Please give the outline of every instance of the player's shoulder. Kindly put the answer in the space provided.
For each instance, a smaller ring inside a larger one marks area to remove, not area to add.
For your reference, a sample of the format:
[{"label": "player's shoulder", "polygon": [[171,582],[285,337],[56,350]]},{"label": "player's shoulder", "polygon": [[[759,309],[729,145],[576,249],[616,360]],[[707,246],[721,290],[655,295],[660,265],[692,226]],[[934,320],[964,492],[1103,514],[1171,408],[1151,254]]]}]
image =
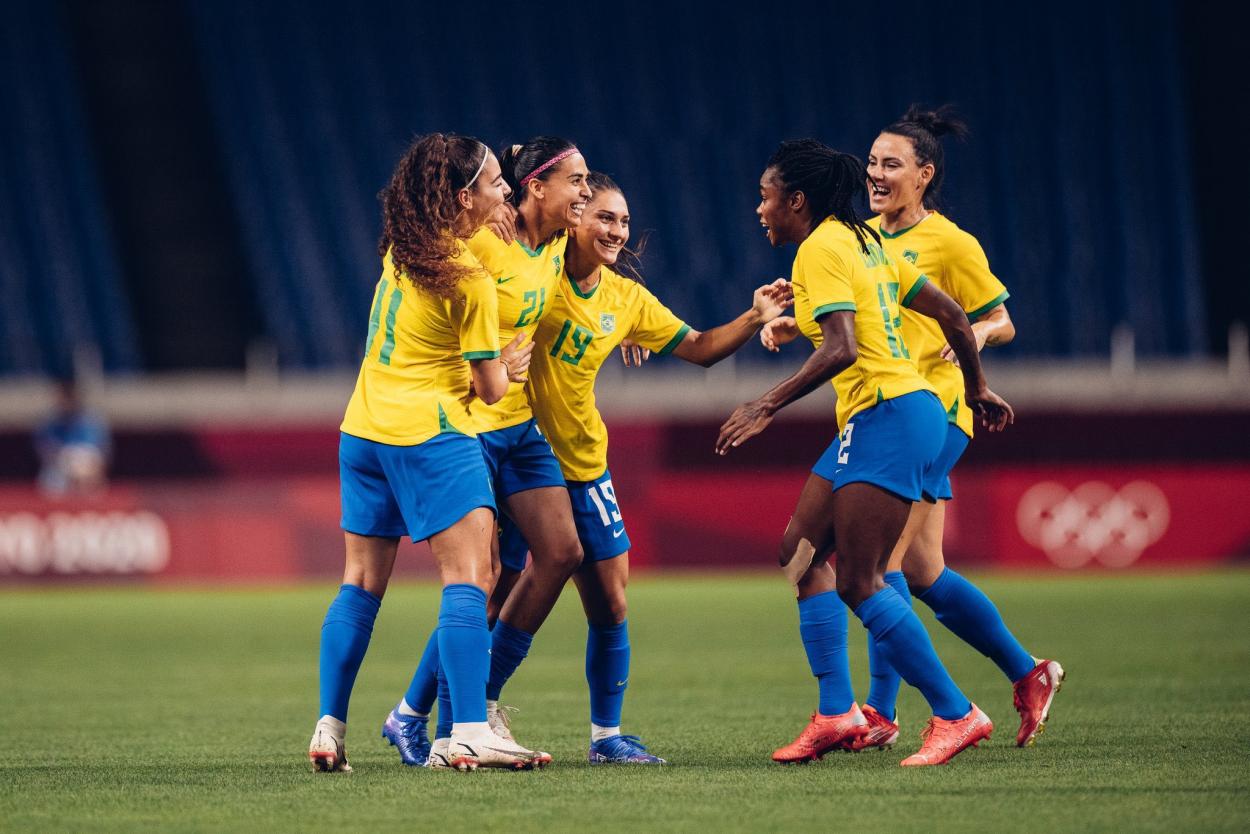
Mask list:
[{"label": "player's shoulder", "polygon": [[933,236],[945,254],[958,256],[963,254],[982,253],[982,248],[976,237],[956,224],[953,220],[940,212],[934,211],[924,224],[929,227],[926,231]]}]

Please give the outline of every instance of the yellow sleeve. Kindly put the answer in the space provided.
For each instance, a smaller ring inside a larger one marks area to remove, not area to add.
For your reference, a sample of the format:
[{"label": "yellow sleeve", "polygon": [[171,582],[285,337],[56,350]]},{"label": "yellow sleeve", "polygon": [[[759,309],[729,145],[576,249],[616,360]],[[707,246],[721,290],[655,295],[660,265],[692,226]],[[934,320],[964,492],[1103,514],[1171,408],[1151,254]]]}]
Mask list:
[{"label": "yellow sleeve", "polygon": [[692,328],[673,313],[648,290],[639,285],[638,290],[642,301],[637,320],[627,336],[644,347],[660,355],[666,355],[676,348]]},{"label": "yellow sleeve", "polygon": [[961,235],[952,242],[943,259],[945,282],[951,295],[964,309],[970,320],[974,321],[1009,298],[1008,290],[991,271],[985,254],[979,243],[970,235]]},{"label": "yellow sleeve", "polygon": [[801,246],[796,256],[795,272],[802,276],[810,300],[813,322],[831,312],[856,310],[851,280],[852,270],[836,247],[814,241]]},{"label": "yellow sleeve", "polygon": [[910,307],[910,303],[929,280],[927,276],[921,273],[915,266],[905,259],[896,259],[900,282],[899,293],[899,302],[901,307]]},{"label": "yellow sleeve", "polygon": [[490,278],[483,276],[466,280],[462,283],[463,293],[462,309],[455,311],[460,314],[458,325],[461,352],[464,360],[493,359],[500,356],[497,295],[494,283]]},{"label": "yellow sleeve", "polygon": [[509,255],[510,246],[499,238],[488,228],[482,226],[467,242],[467,248],[472,254],[491,275],[497,278],[501,276],[506,269],[507,259]]}]

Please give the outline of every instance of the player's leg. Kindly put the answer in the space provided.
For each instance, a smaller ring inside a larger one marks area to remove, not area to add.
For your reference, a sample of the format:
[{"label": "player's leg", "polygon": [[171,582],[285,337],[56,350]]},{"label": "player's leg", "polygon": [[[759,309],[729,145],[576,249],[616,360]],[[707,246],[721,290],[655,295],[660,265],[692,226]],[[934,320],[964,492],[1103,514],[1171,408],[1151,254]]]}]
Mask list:
[{"label": "player's leg", "polygon": [[321,715],[310,743],[309,756],[314,768],[321,771],[350,771],[344,748],[349,698],[370,640],[373,628],[395,559],[399,538],[363,536],[345,532],[346,560],[343,582],[323,621],[319,656],[320,706]]},{"label": "player's leg", "polygon": [[493,711],[492,725],[501,733],[509,732],[497,702],[503,687],[526,656],[535,634],[554,606],[565,583],[582,561],[582,549],[578,539],[564,478],[549,444],[532,421],[491,434],[509,436],[506,454],[497,455],[495,489],[505,512],[529,546],[531,561],[502,605],[492,633],[491,668],[487,688],[487,696]]},{"label": "player's leg", "polygon": [[[821,472],[828,457],[828,451],[805,483],[793,516],[783,536],[779,561],[785,576],[794,583],[798,599],[799,629],[811,671],[818,683],[818,704],[808,724],[794,741],[774,751],[772,759],[780,763],[797,763],[817,760],[830,750],[848,747],[866,731],[867,726],[861,711],[854,701],[847,650],[847,612],[837,593],[835,572],[828,562],[835,540],[832,483]],[[837,441],[831,447],[836,455]]]},{"label": "player's leg", "polygon": [[[870,633],[867,640],[870,680],[870,688],[863,710],[870,727],[869,733],[853,745],[856,751],[873,747],[887,749],[897,740],[899,733],[896,711],[896,704],[901,678]],[[910,605],[911,596],[902,568],[904,557],[911,541],[925,524],[933,505],[923,500],[912,504],[904,530],[890,555],[884,577],[885,583],[892,588]]]},{"label": "player's leg", "polygon": [[342,584],[322,623],[319,656],[320,715],[309,749],[310,762],[319,771],[350,771],[344,748],[349,698],[360,666],[368,646],[374,624],[393,566],[399,537],[407,529],[381,460],[388,447],[343,433],[339,452],[342,525],[345,532],[345,570]]},{"label": "player's leg", "polygon": [[591,764],[665,764],[664,760],[649,753],[637,736],[621,734],[621,716],[625,692],[630,674],[631,648],[628,629],[626,589],[628,583],[630,542],[620,510],[610,472],[606,470],[598,479],[585,482],[569,482],[568,489],[578,535],[585,554],[583,563],[574,575],[587,619],[587,636],[585,666],[591,711],[591,735],[588,759]]},{"label": "player's leg", "polygon": [[932,609],[937,620],[971,646],[993,661],[1013,684],[1015,705],[1022,718],[1016,741],[1019,746],[1029,745],[1044,728],[1052,701],[1061,686],[1064,675],[1062,667],[1053,660],[1038,660],[1025,650],[1006,625],[996,606],[982,590],[958,573],[945,566],[942,546],[946,501],[941,501],[929,515],[923,528],[907,550],[903,570],[916,597]]}]

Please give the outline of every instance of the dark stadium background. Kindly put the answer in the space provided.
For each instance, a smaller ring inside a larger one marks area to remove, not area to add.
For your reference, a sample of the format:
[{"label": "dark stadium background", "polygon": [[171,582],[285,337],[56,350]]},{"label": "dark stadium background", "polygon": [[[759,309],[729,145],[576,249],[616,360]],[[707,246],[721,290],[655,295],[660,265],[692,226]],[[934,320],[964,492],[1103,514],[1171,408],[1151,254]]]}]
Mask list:
[{"label": "dark stadium background", "polygon": [[[496,146],[542,132],[567,135],[626,188],[636,228],[653,230],[645,261],[650,286],[696,327],[736,315],[758,282],[787,272],[790,253],[770,251],[753,215],[761,166],[780,139],[810,134],[862,157],[879,129],[913,103],[956,103],[974,131],[967,144],[949,144],[946,204],[955,221],[978,236],[1009,290],[1018,339],[988,359],[992,383],[1018,405],[1020,424],[1003,437],[977,439],[958,477],[951,546],[953,560],[1036,568],[1068,561],[1040,549],[1017,525],[1024,495],[1039,483],[1057,483],[1085,507],[1087,529],[1143,480],[1165,496],[1165,528],[1128,562],[1165,568],[1225,561],[1250,553],[1248,294],[1240,206],[1249,192],[1238,30],[1212,22],[1201,3],[1048,4],[1046,13],[1015,4],[833,4],[737,9],[711,4],[461,4],[25,0],[5,3],[0,31],[0,582],[94,575],[260,579],[331,574],[338,568],[335,433],[358,360],[369,296],[378,274],[376,194],[408,140],[431,129],[474,134]],[[725,462],[710,455],[715,428],[733,407],[794,367],[800,351],[773,358],[755,343],[707,374],[661,360],[638,372],[604,368],[601,400],[613,431],[613,467],[640,565],[766,566],[804,471],[832,436],[830,396],[814,395],[777,428]],[[31,429],[51,406],[52,380],[72,374],[113,426],[112,483],[106,494],[54,500],[37,495]],[[141,568],[97,530],[67,556],[50,524],[156,516],[172,542],[164,557]],[[1151,512],[1134,503],[1125,523],[1101,531],[1110,545]],[[1091,548],[1088,566],[1124,561]]]}]

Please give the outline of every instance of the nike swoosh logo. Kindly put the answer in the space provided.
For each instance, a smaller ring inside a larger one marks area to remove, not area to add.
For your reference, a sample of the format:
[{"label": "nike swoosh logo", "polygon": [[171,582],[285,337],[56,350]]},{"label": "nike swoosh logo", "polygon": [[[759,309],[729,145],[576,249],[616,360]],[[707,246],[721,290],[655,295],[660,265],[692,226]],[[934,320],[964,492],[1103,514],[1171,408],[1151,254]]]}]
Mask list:
[{"label": "nike swoosh logo", "polygon": [[516,276],[511,276],[504,278],[497,278],[497,285],[501,285],[509,281],[513,280]]},{"label": "nike swoosh logo", "polygon": [[537,754],[530,752],[525,752],[517,750],[510,750],[485,746],[484,749],[493,751],[501,754],[514,756],[518,758],[529,760],[535,758]]},{"label": "nike swoosh logo", "polygon": [[625,686],[627,682],[627,678],[626,680],[619,680],[616,682],[616,686],[621,687]]},{"label": "nike swoosh logo", "polygon": [[622,529],[618,531],[614,530],[613,532],[613,536],[614,538],[618,538],[625,533],[624,529],[622,527]]}]

